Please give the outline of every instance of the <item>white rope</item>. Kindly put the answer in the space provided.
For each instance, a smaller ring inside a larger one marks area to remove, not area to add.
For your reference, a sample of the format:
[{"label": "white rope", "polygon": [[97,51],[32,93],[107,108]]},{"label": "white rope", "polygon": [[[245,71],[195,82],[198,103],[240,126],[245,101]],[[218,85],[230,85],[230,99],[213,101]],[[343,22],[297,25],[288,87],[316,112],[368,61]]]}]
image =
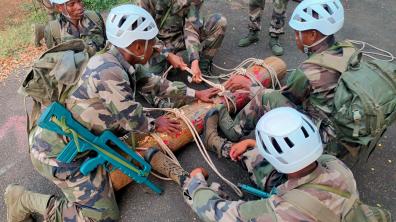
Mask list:
[{"label": "white rope", "polygon": [[172,65],[163,73],[162,78],[168,79],[167,78],[167,77],[170,71],[173,67]]},{"label": "white rope", "polygon": [[241,62],[240,64],[233,68],[224,68],[219,66],[215,64],[213,64],[213,66],[220,70],[230,73],[223,74],[225,73],[215,76],[209,76],[205,75],[203,76],[207,78],[218,79],[227,79],[232,76],[238,74],[243,75],[249,77],[252,81],[257,83],[260,87],[264,88],[264,87],[260,81],[252,74],[246,71],[248,69],[255,65],[259,65],[266,69],[270,75],[273,89],[276,87],[275,83],[281,88],[281,84],[273,67],[266,63],[265,62],[264,60],[255,58],[248,58]]},{"label": "white rope", "polygon": [[163,111],[173,113],[176,117],[180,119],[186,124],[192,135],[195,142],[196,143],[201,154],[205,160],[214,172],[229,186],[235,191],[238,196],[242,197],[243,195],[242,191],[240,190],[238,186],[233,183],[226,178],[219,172],[209,155],[206,149],[204,144],[201,139],[195,127],[191,122],[185,115],[181,110],[170,108],[144,108],[144,111]]},{"label": "white rope", "polygon": [[[358,50],[361,51],[363,55],[372,59],[375,59],[383,61],[387,61],[391,62],[391,61],[395,60],[396,57],[391,53],[390,52],[375,46],[366,42],[358,40],[347,40],[347,41],[356,45],[361,45],[361,48]],[[379,52],[368,51],[364,51],[367,45],[368,46],[378,51]],[[377,56],[378,56],[383,58],[374,57]]]}]

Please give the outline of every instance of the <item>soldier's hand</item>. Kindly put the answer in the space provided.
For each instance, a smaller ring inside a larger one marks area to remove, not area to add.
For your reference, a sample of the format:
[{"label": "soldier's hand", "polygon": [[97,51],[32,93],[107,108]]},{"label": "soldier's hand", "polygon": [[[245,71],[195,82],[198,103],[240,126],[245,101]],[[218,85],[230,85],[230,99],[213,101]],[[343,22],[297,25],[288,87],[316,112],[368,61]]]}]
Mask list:
[{"label": "soldier's hand", "polygon": [[246,152],[247,149],[253,147],[255,147],[256,143],[256,141],[252,139],[248,139],[244,140],[232,145],[231,147],[230,154],[230,158],[235,161],[241,159],[241,155]]},{"label": "soldier's hand", "polygon": [[234,75],[236,76],[232,76],[229,80],[227,80],[225,84],[225,88],[233,92],[237,90],[243,90],[250,91],[250,90],[252,83],[252,82],[248,77],[240,75]]},{"label": "soldier's hand", "polygon": [[180,132],[181,130],[180,124],[179,121],[170,119],[170,118],[165,116],[161,116],[157,118],[155,122],[155,128],[157,132],[162,133],[176,134]]},{"label": "soldier's hand", "polygon": [[203,168],[202,167],[198,167],[191,171],[190,176],[193,177],[199,173],[201,173],[205,178],[207,180],[209,176],[208,172]]},{"label": "soldier's hand", "polygon": [[172,53],[169,53],[167,59],[167,60],[173,67],[184,71],[187,68],[187,64],[183,61],[182,57],[179,56]]},{"label": "soldier's hand", "polygon": [[201,83],[202,81],[202,73],[199,66],[199,60],[194,60],[191,64],[191,69],[193,77],[192,76],[192,81],[195,83]]},{"label": "soldier's hand", "polygon": [[215,88],[211,88],[209,89],[198,91],[195,92],[195,97],[199,100],[203,101],[204,102],[212,103],[214,102],[212,98],[213,97],[217,95],[220,91],[219,89]]}]

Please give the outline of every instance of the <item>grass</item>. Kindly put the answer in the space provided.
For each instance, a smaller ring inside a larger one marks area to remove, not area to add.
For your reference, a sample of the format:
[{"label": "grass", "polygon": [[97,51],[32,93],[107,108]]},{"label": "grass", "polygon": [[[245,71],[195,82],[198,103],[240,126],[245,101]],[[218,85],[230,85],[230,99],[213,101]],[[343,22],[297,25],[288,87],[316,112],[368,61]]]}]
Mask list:
[{"label": "grass", "polygon": [[136,1],[134,0],[84,0],[85,7],[88,9],[89,9],[101,12],[102,11],[108,10],[113,7],[120,4],[127,3],[133,3]]},{"label": "grass", "polygon": [[5,30],[0,32],[0,48],[3,50],[0,50],[0,58],[2,58],[16,55],[24,49],[28,45],[32,42],[32,32],[31,25],[35,23],[43,23],[47,20],[46,14],[43,10],[39,9],[35,10],[32,5],[22,5],[22,9],[27,13],[27,16],[16,22],[8,24],[8,26]]},{"label": "grass", "polygon": [[[27,16],[23,18],[16,22],[9,22],[8,27],[4,31],[0,31],[0,59],[3,58],[17,55],[24,50],[25,47],[32,43],[32,30],[31,25],[37,23],[41,23],[45,24],[47,17],[45,10],[36,7],[29,0],[29,3],[22,4],[21,8]],[[135,0],[84,0],[85,8],[101,12],[107,10],[108,10],[116,5],[131,2],[135,2]]]}]

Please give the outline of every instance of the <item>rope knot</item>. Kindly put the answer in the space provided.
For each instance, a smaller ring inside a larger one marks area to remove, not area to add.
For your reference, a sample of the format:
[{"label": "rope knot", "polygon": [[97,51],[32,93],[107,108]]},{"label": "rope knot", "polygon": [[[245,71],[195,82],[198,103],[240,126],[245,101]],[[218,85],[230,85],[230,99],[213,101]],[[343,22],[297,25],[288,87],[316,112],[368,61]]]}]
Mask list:
[{"label": "rope knot", "polygon": [[237,68],[235,71],[237,74],[245,76],[247,75],[247,69],[243,68]]},{"label": "rope knot", "polygon": [[260,59],[254,59],[254,64],[262,66],[267,65],[264,60]]}]

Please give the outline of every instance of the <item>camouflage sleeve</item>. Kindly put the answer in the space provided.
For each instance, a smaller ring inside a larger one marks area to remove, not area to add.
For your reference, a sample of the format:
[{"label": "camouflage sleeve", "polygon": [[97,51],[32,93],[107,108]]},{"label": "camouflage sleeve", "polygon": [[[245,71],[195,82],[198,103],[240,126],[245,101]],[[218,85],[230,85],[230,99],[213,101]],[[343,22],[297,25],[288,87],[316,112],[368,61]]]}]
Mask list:
[{"label": "camouflage sleeve", "polygon": [[89,13],[91,14],[96,17],[97,17],[96,21],[94,22],[94,26],[90,29],[89,29],[88,33],[81,33],[82,37],[86,43],[90,46],[94,53],[95,52],[99,51],[104,48],[105,43],[106,39],[105,30],[105,26],[103,20],[103,19],[100,14],[92,11]]},{"label": "camouflage sleeve", "polygon": [[156,40],[155,44],[153,48],[162,55],[166,57],[166,59],[171,51],[169,48],[167,48],[163,41],[159,40],[161,39],[156,38],[155,40]]},{"label": "camouflage sleeve", "polygon": [[92,78],[92,83],[99,96],[103,101],[103,103],[107,109],[111,114],[111,116],[102,116],[101,118],[105,119],[106,128],[121,128],[128,132],[148,132],[154,130],[154,119],[147,117],[143,112],[143,107],[140,103],[135,101],[131,93],[133,91],[130,86],[127,75],[123,69],[119,67],[113,67],[102,70],[99,74]]},{"label": "camouflage sleeve", "polygon": [[187,98],[195,99],[195,90],[188,87],[182,82],[175,81],[173,82],[155,75],[151,74],[143,77],[137,78],[137,82],[138,90],[144,93],[149,94],[160,97],[184,98],[189,97]]},{"label": "camouflage sleeve", "polygon": [[203,2],[203,0],[192,0],[190,4],[190,6],[187,17],[185,19],[184,31],[184,35],[185,43],[188,54],[190,61],[197,60],[199,59],[200,55],[201,45],[199,36],[200,34],[200,30],[203,25],[202,18],[201,20],[200,13],[200,8]]},{"label": "camouflage sleeve", "polygon": [[304,73],[300,68],[298,68],[288,76],[287,81],[285,88],[282,89],[282,94],[285,96],[295,104],[298,105],[302,104],[306,98],[308,98],[310,90],[310,86],[309,82]]},{"label": "camouflage sleeve", "polygon": [[150,13],[155,20],[156,18],[156,13],[155,13],[156,11],[157,3],[153,2],[153,0],[139,0],[138,5]]},{"label": "camouflage sleeve", "polygon": [[[213,189],[208,186],[202,174],[199,174],[187,180],[184,186],[184,193],[186,201],[202,221],[217,221],[221,222],[236,221],[253,221],[258,218],[260,221],[270,221],[275,217],[272,209],[267,200],[247,201],[232,201],[221,198],[219,194]],[[262,219],[270,219],[268,220],[261,220]]]}]

